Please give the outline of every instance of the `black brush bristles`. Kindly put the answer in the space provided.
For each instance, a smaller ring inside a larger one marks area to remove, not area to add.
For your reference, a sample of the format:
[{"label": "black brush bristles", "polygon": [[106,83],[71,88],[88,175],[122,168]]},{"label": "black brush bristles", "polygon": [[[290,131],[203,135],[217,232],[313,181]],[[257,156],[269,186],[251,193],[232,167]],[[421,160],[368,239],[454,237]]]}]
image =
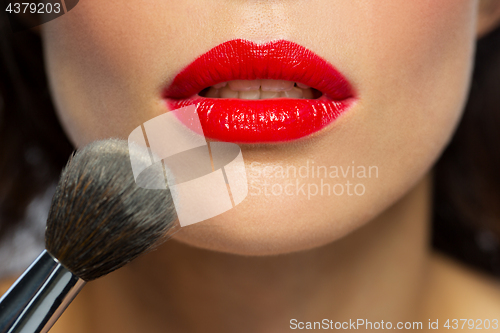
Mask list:
[{"label": "black brush bristles", "polygon": [[[47,224],[45,238],[47,251],[74,274],[86,281],[94,280],[119,268],[166,239],[175,227],[177,218],[169,189],[145,189],[137,186],[134,180],[129,154],[129,148],[126,141],[110,139],[93,143],[76,152],[64,170],[52,201]],[[131,149],[130,154],[134,159],[148,163],[150,158],[146,149]]]}]

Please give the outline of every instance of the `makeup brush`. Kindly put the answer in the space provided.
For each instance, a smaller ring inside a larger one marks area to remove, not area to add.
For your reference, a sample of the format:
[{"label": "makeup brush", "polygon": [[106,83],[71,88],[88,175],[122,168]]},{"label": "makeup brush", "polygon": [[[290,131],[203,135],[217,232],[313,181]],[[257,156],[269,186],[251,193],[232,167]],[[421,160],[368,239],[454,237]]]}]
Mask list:
[{"label": "makeup brush", "polygon": [[[35,332],[47,332],[85,284],[123,266],[141,254],[150,250],[173,234],[178,228],[177,218],[170,192],[167,188],[163,175],[145,170],[140,187],[135,183],[130,160],[137,165],[149,166],[151,162],[149,152],[144,148],[134,146],[130,150],[126,141],[111,139],[93,143],[79,150],[70,159],[62,174],[50,207],[45,236],[46,248],[0,300],[0,333]],[[145,188],[165,188],[159,190]]]}]

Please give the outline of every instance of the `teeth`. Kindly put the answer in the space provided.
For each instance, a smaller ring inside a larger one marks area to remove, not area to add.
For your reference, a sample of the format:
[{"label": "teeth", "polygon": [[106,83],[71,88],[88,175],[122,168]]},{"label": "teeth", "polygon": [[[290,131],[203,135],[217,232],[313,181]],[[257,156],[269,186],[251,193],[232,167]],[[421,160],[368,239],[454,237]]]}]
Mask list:
[{"label": "teeth", "polygon": [[209,88],[206,92],[204,96],[208,98],[235,98],[251,100],[282,98],[309,99],[314,99],[313,89],[308,86],[301,83],[296,83],[291,81],[262,79],[263,80],[237,80],[219,83]]},{"label": "teeth", "polygon": [[260,90],[254,90],[250,91],[241,91],[238,93],[238,97],[241,99],[255,100],[260,99]]},{"label": "teeth", "polygon": [[227,84],[227,82],[221,82],[223,83],[219,83],[213,86],[213,88],[218,89],[225,87]]},{"label": "teeth", "polygon": [[291,90],[282,92],[282,95],[283,93],[284,97],[293,98],[302,98],[303,96],[303,90],[299,88],[295,87],[294,86]]},{"label": "teeth", "polygon": [[219,90],[214,87],[211,87],[206,94],[206,97],[211,98],[218,98],[220,97]]},{"label": "teeth", "polygon": [[297,82],[297,86],[302,89],[309,89],[310,87],[304,84],[300,83]]},{"label": "teeth", "polygon": [[266,99],[279,98],[281,97],[279,92],[263,91],[261,91],[260,95],[260,99]]},{"label": "teeth", "polygon": [[314,95],[312,89],[308,88],[302,90],[303,94],[303,98],[308,99],[314,99]]},{"label": "teeth", "polygon": [[231,90],[230,88],[226,86],[227,87],[222,88],[220,92],[220,97],[223,98],[238,98],[238,91]]},{"label": "teeth", "polygon": [[287,91],[291,90],[294,86],[294,82],[281,80],[270,80],[264,79],[262,80],[261,81],[261,87],[262,91],[271,91],[276,92],[283,91]]},{"label": "teeth", "polygon": [[260,81],[262,80],[233,80],[235,81],[230,81],[228,82],[230,90],[231,89],[237,91],[244,91],[259,90],[260,86]]}]

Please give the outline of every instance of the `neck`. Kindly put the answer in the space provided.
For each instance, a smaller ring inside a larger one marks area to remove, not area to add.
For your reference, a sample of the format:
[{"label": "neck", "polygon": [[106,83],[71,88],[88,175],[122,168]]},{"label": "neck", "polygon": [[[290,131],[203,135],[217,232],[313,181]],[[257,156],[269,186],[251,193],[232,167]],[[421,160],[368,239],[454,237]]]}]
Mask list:
[{"label": "neck", "polygon": [[142,257],[124,268],[87,286],[78,302],[79,316],[85,315],[92,324],[92,332],[110,331],[131,332],[282,332],[290,330],[291,318],[301,322],[321,321],[325,318],[334,322],[361,319],[372,321],[418,321],[426,262],[429,256],[428,233],[430,206],[430,177],[426,177],[404,197],[374,220],[340,240],[319,248],[285,255],[262,257],[245,257],[203,250],[187,246],[175,241],[169,241],[159,249]]}]

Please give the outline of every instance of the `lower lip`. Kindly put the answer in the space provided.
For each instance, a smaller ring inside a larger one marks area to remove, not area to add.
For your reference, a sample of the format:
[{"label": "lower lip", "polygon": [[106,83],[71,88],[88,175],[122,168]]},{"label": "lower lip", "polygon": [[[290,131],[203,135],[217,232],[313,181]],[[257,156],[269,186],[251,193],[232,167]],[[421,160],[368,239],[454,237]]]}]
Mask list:
[{"label": "lower lip", "polygon": [[[260,143],[285,142],[299,139],[319,131],[333,122],[353,104],[353,98],[338,101],[329,99],[323,96],[318,99],[289,99],[283,98],[277,99],[255,100],[208,98],[197,96],[191,98],[178,100],[172,99],[166,99],[167,107],[172,110],[191,105],[196,105],[198,114],[205,136],[210,139],[221,141],[239,143]],[[188,127],[193,122],[189,119],[179,119]]]}]

